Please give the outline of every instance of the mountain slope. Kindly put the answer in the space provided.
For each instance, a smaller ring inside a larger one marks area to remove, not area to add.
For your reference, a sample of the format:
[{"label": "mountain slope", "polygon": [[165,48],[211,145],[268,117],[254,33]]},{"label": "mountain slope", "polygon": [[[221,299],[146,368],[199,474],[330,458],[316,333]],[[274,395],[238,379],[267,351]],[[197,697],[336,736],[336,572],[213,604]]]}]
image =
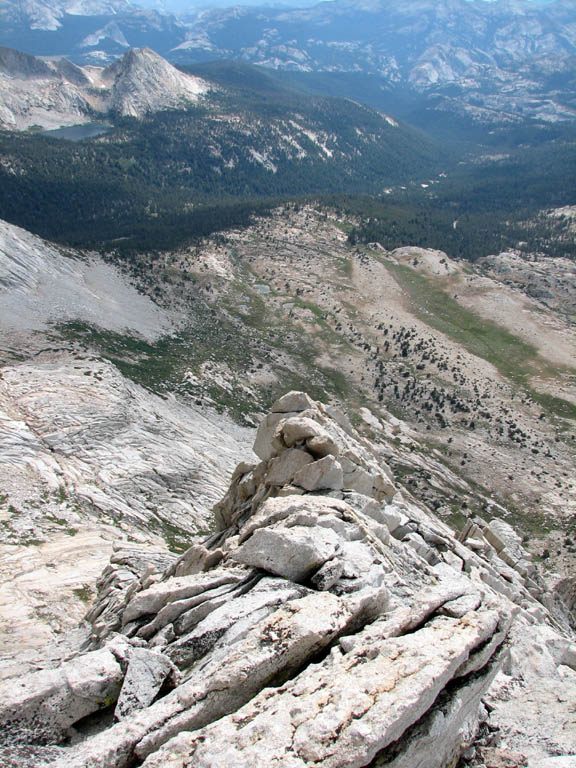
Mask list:
[{"label": "mountain slope", "polygon": [[[347,233],[357,221],[327,209],[289,205],[241,230],[232,230],[178,251],[139,253],[124,269],[132,273],[142,297],[117,267],[102,264],[97,255],[60,249],[4,224],[0,321],[3,341],[0,394],[3,453],[0,462],[0,521],[2,528],[0,610],[4,620],[2,676],[37,664],[39,651],[49,647],[53,659],[70,653],[68,641],[58,644],[60,634],[74,625],[95,593],[97,573],[110,555],[112,540],[121,539],[102,584],[107,606],[97,623],[99,633],[132,583],[172,564],[174,555],[157,551],[163,542],[178,552],[212,524],[209,509],[222,492],[235,462],[248,456],[246,446],[254,431],[236,426],[227,414],[254,426],[279,393],[302,386],[336,405],[346,403],[356,424],[380,441],[376,463],[390,465],[406,499],[410,493],[443,519],[438,530],[461,529],[475,515],[512,522],[522,531],[523,546],[552,571],[543,571],[552,586],[574,566],[573,417],[573,325],[569,323],[571,263],[551,259],[534,270],[517,255],[493,256],[484,267],[472,268],[439,252],[408,247],[389,252],[377,246],[349,245]],[[365,492],[366,477],[344,461],[348,483]],[[411,528],[411,545],[428,552]],[[556,305],[538,290],[544,287],[556,297]],[[142,553],[133,542],[157,549]],[[13,660],[15,643],[24,654]]]},{"label": "mountain slope", "polygon": [[35,127],[51,128],[88,122],[97,115],[112,112],[118,115],[139,117],[148,112],[171,108],[182,108],[197,101],[208,89],[208,85],[198,78],[180,72],[150,49],[130,49],[122,58],[105,69],[92,67],[83,69],[64,59],[45,63],[41,60],[3,47],[0,51],[0,71],[4,76],[0,78],[0,124],[7,128],[20,130]]},{"label": "mountain slope", "polygon": [[[80,620],[98,575],[110,555],[114,540],[127,538],[151,546],[166,543],[179,550],[195,531],[205,531],[209,525],[209,512],[251,438],[250,432],[211,410],[157,395],[123,376],[115,365],[97,355],[89,354],[59,331],[61,324],[85,325],[97,334],[116,333],[119,339],[129,340],[134,353],[175,331],[182,319],[160,309],[135,289],[119,270],[91,255],[60,249],[2,221],[0,228],[0,321],[2,373],[0,384],[0,527],[2,531],[0,606],[0,678],[23,667]],[[129,347],[119,344],[118,355],[122,357]],[[20,650],[14,659],[15,637]]]},{"label": "mountain slope", "polygon": [[205,94],[208,89],[207,84],[198,78],[180,72],[150,49],[144,48],[138,51],[134,49],[129,50],[121,60],[113,64],[102,73],[102,81],[110,84],[111,95],[108,108],[119,115],[139,117],[148,112],[170,108],[183,107],[198,100],[199,96]]},{"label": "mountain slope", "polygon": [[[346,99],[332,99],[298,93],[249,65],[223,64],[196,68],[188,74],[177,71],[150,51],[127,53],[123,60],[104,70],[82,69],[92,86],[84,88],[55,76],[52,82],[55,94],[81,93],[93,109],[110,109],[107,117],[115,128],[97,140],[76,143],[51,140],[31,134],[2,133],[0,215],[43,236],[90,247],[115,240],[124,248],[137,243],[149,248],[175,240],[183,241],[246,218],[248,211],[262,205],[256,199],[323,193],[384,192],[391,184],[425,180],[442,169],[450,154],[429,137],[375,110]],[[21,86],[34,95],[10,115],[25,125],[42,118],[40,111],[45,96],[44,81],[31,78],[17,83],[6,77],[4,89]],[[44,105],[44,114],[53,124],[61,113],[62,122],[79,122],[76,112],[53,110],[51,96]],[[121,118],[120,112],[142,115],[139,120]],[[36,113],[26,103],[38,105]]]}]

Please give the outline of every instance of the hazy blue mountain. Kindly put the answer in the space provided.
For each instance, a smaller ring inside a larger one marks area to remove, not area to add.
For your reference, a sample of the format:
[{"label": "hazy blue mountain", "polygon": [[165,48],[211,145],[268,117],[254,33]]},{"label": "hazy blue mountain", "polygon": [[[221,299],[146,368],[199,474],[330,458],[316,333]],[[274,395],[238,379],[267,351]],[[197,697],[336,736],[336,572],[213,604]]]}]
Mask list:
[{"label": "hazy blue mountain", "polygon": [[287,71],[312,72],[360,72],[381,78],[382,85],[440,99],[444,110],[464,112],[483,121],[517,120],[528,116],[551,121],[575,119],[574,76],[576,68],[576,16],[573,2],[562,0],[543,5],[524,0],[485,2],[478,0],[403,0],[394,4],[373,0],[337,0],[301,10],[292,10],[239,7],[201,12],[189,25],[187,40],[173,51],[173,57],[180,61],[214,58],[235,58]]},{"label": "hazy blue mountain", "polygon": [[65,56],[79,63],[105,64],[120,56],[131,47],[147,46],[164,53],[184,39],[185,29],[173,16],[137,6],[126,0],[31,0],[25,3],[4,0],[0,5],[0,44],[34,55],[49,56]]},{"label": "hazy blue mountain", "polygon": [[180,5],[178,18],[163,11],[161,6],[145,9],[123,0],[50,0],[22,3],[6,0],[0,6],[0,43],[36,55],[64,55],[78,63],[107,63],[123,54],[130,47],[149,46],[175,63],[186,64],[217,59],[239,60],[289,72],[363,74],[377,79],[379,86],[404,98],[415,99],[436,111],[485,123],[515,123],[530,118],[552,122],[576,119],[576,15],[573,0],[555,0],[546,4],[529,0],[402,0],[394,4],[378,0],[336,0],[298,9],[270,6],[199,9]]}]

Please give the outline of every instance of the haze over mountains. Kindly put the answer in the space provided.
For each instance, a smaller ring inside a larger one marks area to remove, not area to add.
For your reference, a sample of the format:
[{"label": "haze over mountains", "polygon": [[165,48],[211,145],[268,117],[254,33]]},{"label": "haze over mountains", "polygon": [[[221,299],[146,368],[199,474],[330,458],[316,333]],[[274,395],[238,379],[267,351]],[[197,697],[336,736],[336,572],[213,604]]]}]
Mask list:
[{"label": "haze over mountains", "polygon": [[181,20],[152,11],[144,11],[124,2],[107,6],[96,4],[18,4],[5,1],[1,13],[3,33],[1,43],[34,54],[67,56],[78,62],[103,62],[124,52],[129,46],[149,46],[170,59],[184,63],[219,58],[231,58],[276,68],[306,72],[360,72],[380,78],[384,87],[419,94],[440,102],[443,109],[462,111],[484,121],[535,117],[551,121],[574,119],[574,57],[576,53],[576,25],[571,1],[561,0],[544,5],[525,0],[516,3],[457,0],[404,0],[396,4],[329,2],[304,10],[238,8],[207,10]]}]

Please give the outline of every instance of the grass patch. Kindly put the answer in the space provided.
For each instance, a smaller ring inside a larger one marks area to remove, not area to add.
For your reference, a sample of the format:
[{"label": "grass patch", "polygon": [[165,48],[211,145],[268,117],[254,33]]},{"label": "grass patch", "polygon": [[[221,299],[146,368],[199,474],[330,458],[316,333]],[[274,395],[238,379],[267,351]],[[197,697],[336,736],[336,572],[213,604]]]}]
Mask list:
[{"label": "grass patch", "polygon": [[383,260],[384,264],[411,298],[415,314],[428,325],[440,331],[460,344],[470,353],[487,361],[496,367],[499,372],[513,383],[523,389],[546,410],[561,418],[576,419],[576,405],[560,398],[537,392],[529,386],[529,379],[536,373],[549,376],[558,375],[559,371],[540,358],[535,347],[523,341],[495,323],[484,319],[463,307],[443,290],[434,286],[430,281],[407,266],[399,265]]},{"label": "grass patch", "polygon": [[560,417],[566,419],[576,420],[576,405],[561,398],[549,394],[539,392],[531,388],[528,388],[530,395],[534,401],[541,405],[543,409]]},{"label": "grass patch", "polygon": [[327,402],[335,396],[340,399],[346,399],[350,392],[350,386],[345,376],[339,371],[335,369],[316,365],[310,359],[310,370],[302,373],[294,370],[284,369],[277,371],[280,382],[267,390],[263,395],[264,404],[267,409],[280,397],[287,392],[293,390],[306,392],[312,399]]},{"label": "grass patch", "polygon": [[86,584],[81,587],[73,589],[72,591],[75,596],[79,599],[86,604],[88,604],[92,601],[93,593],[91,587]]},{"label": "grass patch", "polygon": [[312,302],[308,301],[295,297],[294,300],[294,304],[296,307],[310,311],[314,316],[317,321],[321,323],[325,322],[323,310],[317,305]]},{"label": "grass patch", "polygon": [[[225,410],[240,423],[245,423],[245,415],[268,408],[277,397],[292,388],[305,390],[319,399],[345,395],[349,389],[342,372],[317,364],[318,354],[310,338],[302,339],[303,331],[271,310],[264,298],[239,282],[234,287],[234,291],[221,302],[219,311],[198,302],[194,307],[190,327],[180,333],[150,342],[135,336],[113,332],[78,321],[59,324],[56,329],[61,337],[74,342],[115,365],[124,376],[156,394],[164,395],[171,392],[196,399],[210,398],[212,405],[219,411]],[[311,312],[323,347],[343,341],[332,329],[323,310],[315,304],[295,297],[294,304]],[[254,385],[246,389],[241,382],[249,382],[253,372],[264,363],[272,365],[281,383],[276,387]],[[225,376],[230,386],[224,387],[201,373],[204,362],[225,367],[233,376]],[[278,362],[278,352],[294,361],[292,366]],[[191,382],[186,375],[189,371],[197,378]]]},{"label": "grass patch", "polygon": [[462,512],[461,508],[457,505],[451,505],[451,511],[449,515],[442,517],[443,521],[447,523],[454,531],[461,532],[469,521],[469,517]]},{"label": "grass patch", "polygon": [[350,234],[354,230],[354,226],[350,223],[341,221],[334,222],[334,226],[346,234]]},{"label": "grass patch", "polygon": [[341,270],[346,276],[351,279],[353,270],[352,260],[348,258],[344,259],[339,259],[337,265],[339,270]]},{"label": "grass patch", "polygon": [[245,370],[248,363],[245,346],[238,342],[238,331],[211,316],[206,322],[177,335],[163,337],[152,343],[130,335],[119,334],[81,322],[70,322],[59,325],[57,329],[62,337],[78,342],[96,351],[104,358],[115,364],[124,376],[158,394],[168,391],[186,389],[184,375],[188,370],[198,374],[201,364],[206,361],[225,362],[235,371]]},{"label": "grass patch", "polygon": [[157,515],[148,519],[148,529],[161,536],[165,541],[169,551],[178,554],[182,554],[190,545],[190,540],[194,538],[194,535],[167,520]]},{"label": "grass patch", "polygon": [[52,515],[48,515],[46,519],[61,527],[66,534],[70,536],[74,536],[78,533],[78,529],[72,527],[66,519],[57,517]]}]

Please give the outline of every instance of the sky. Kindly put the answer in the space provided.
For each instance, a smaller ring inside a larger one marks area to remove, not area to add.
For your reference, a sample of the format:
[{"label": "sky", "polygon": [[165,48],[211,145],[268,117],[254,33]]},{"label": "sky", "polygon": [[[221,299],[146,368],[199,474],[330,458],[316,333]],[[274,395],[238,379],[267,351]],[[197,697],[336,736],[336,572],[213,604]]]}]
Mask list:
[{"label": "sky", "polygon": [[[326,0],[131,0],[137,5],[147,8],[153,8],[173,13],[181,13],[186,11],[212,7],[217,8],[230,7],[235,5],[252,6],[284,7],[291,8],[303,8],[310,7]],[[554,0],[527,0],[530,2],[541,4],[546,4]],[[484,0],[484,2],[495,2],[498,0]]]}]

